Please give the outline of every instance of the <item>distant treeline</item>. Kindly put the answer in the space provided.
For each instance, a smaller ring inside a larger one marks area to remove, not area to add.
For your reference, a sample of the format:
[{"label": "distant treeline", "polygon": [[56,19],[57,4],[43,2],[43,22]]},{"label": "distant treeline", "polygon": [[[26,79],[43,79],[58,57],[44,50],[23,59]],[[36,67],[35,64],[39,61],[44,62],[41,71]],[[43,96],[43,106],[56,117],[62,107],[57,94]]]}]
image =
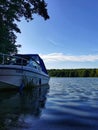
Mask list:
[{"label": "distant treeline", "polygon": [[49,71],[48,69],[48,74],[52,77],[98,77],[98,69],[50,69]]}]

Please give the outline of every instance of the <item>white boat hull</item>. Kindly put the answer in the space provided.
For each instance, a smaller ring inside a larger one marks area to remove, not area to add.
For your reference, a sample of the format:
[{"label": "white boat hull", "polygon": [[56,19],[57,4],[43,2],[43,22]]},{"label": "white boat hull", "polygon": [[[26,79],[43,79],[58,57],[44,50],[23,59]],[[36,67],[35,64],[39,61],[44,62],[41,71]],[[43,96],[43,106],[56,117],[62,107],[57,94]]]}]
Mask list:
[{"label": "white boat hull", "polygon": [[13,87],[17,88],[21,87],[23,85],[25,86],[29,84],[37,86],[39,85],[43,85],[48,84],[49,80],[49,76],[43,72],[35,69],[33,67],[33,69],[29,67],[25,66],[13,65],[8,66],[10,65],[0,65],[0,89],[3,88],[7,88],[5,87],[9,88],[10,87],[15,88]]}]

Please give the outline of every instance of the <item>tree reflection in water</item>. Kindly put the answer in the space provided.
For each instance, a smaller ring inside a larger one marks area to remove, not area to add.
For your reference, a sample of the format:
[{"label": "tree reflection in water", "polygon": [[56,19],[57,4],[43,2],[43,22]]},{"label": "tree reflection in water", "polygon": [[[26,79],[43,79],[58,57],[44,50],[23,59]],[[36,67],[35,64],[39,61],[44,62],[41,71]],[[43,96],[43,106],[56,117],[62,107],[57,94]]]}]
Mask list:
[{"label": "tree reflection in water", "polygon": [[40,118],[42,110],[43,109],[45,108],[45,105],[47,97],[47,93],[49,89],[49,85],[45,85],[47,86],[35,87],[31,90],[24,90],[22,93],[22,94],[15,92],[0,92],[0,103],[1,101],[0,106],[0,130],[1,128],[3,129],[11,127],[18,126],[24,124],[32,122],[30,121],[37,119],[35,118]]}]

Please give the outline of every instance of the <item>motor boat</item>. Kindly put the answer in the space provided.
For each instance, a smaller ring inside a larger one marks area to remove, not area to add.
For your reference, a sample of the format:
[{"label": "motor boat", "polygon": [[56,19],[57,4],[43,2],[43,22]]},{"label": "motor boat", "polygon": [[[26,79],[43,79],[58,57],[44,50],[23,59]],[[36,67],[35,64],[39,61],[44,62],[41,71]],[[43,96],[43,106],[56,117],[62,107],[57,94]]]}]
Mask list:
[{"label": "motor boat", "polygon": [[3,88],[17,88],[21,89],[25,87],[25,86],[29,86],[28,87],[32,85],[37,86],[44,85],[49,83],[49,76],[48,74],[44,63],[40,56],[37,54],[20,54],[10,55],[4,54],[0,54],[0,89]]}]

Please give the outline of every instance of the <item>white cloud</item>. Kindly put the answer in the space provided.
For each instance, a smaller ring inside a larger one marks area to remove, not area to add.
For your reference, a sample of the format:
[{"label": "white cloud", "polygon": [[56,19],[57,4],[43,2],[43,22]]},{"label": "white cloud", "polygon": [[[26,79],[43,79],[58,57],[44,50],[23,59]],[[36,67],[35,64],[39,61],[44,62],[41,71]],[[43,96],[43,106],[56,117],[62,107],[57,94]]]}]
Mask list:
[{"label": "white cloud", "polygon": [[40,55],[45,62],[59,61],[57,62],[61,61],[65,61],[64,62],[68,61],[73,62],[90,62],[97,61],[98,59],[98,55],[81,55],[77,56],[73,55],[65,55],[62,53],[53,53],[45,55],[42,54]]}]

